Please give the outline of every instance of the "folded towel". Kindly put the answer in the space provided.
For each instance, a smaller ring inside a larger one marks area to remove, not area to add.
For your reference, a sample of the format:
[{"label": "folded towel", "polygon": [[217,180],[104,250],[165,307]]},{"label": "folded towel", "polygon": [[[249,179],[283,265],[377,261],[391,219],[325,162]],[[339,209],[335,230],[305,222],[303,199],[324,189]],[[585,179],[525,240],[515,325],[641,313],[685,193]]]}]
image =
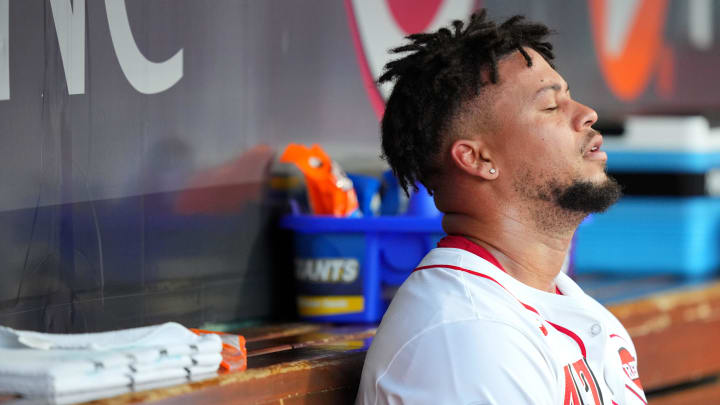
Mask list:
[{"label": "folded towel", "polygon": [[120,386],[127,386],[131,387],[136,385],[172,379],[185,378],[193,374],[213,372],[217,371],[218,365],[222,357],[218,354],[206,356],[206,362],[203,364],[141,370],[131,372],[127,371],[113,370],[104,371],[91,375],[73,375],[55,379],[53,389],[54,395],[59,396],[92,390],[103,389]]},{"label": "folded towel", "polygon": [[159,325],[105,332],[80,334],[54,334],[16,330],[11,328],[0,326],[0,347],[9,348],[31,348],[47,350],[54,349],[73,349],[104,350],[128,347],[145,347],[172,344],[194,344],[197,340],[198,336],[180,324],[173,322],[169,322]]},{"label": "folded towel", "polygon": [[53,398],[81,392],[133,386],[168,379],[186,378],[194,372],[216,371],[222,359],[222,343],[220,337],[213,335],[198,336],[178,324],[170,323],[161,325],[120,331],[74,335],[57,335],[15,330],[0,326],[0,392],[19,393],[32,398]]},{"label": "folded towel", "polygon": [[49,397],[27,397],[12,401],[3,403],[3,405],[62,405],[101,399],[119,395],[131,392],[136,392],[182,384],[188,382],[196,382],[211,378],[217,375],[217,367],[191,367],[185,371],[185,375],[181,377],[151,381],[149,382],[137,383],[131,386],[119,386],[100,389],[86,390]]},{"label": "folded towel", "polygon": [[173,345],[150,347],[141,347],[99,351],[91,350],[69,350],[65,349],[47,350],[25,349],[0,349],[0,382],[2,375],[46,376],[54,376],[78,373],[90,373],[100,369],[112,369],[117,367],[163,365],[168,361],[179,356],[193,356],[201,354],[219,354],[223,348],[219,337],[210,335],[196,337],[196,342],[191,345]]}]

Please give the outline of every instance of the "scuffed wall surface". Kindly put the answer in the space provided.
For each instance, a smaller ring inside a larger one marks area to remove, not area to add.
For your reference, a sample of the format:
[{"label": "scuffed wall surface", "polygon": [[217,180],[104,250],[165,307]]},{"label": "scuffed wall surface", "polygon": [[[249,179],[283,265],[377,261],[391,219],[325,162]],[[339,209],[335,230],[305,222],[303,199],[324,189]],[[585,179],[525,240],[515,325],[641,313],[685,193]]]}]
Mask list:
[{"label": "scuffed wall surface", "polygon": [[[80,93],[77,80],[66,79],[68,56],[62,56],[57,35],[74,44],[80,43],[68,33],[79,23],[66,14],[58,29],[49,0],[0,0],[0,11],[7,1],[8,34],[0,49],[8,46],[9,98],[0,102],[0,325],[57,332],[101,330],[174,320],[193,326],[208,322],[272,318],[292,314],[291,260],[285,235],[276,231],[273,224],[284,203],[268,186],[268,169],[276,152],[289,142],[320,143],[348,168],[380,168],[377,118],[368,98],[348,25],[347,1],[327,0],[290,1],[282,0],[109,0],[115,13],[101,1],[85,1],[83,49],[67,48],[85,66]],[[662,51],[653,59],[647,82],[635,98],[622,100],[609,88],[597,55],[592,6],[607,6],[611,1],[484,1],[492,16],[507,16],[520,12],[554,27],[559,69],[571,85],[574,97],[596,108],[602,117],[617,121],[630,112],[677,112],[716,115],[720,104],[720,82],[714,79],[714,68],[719,62],[714,28],[705,43],[687,29],[692,13],[685,1],[658,1],[666,15],[660,28]],[[136,80],[143,71],[129,79],[120,60],[129,48],[111,34],[111,23],[122,23],[116,9],[124,4],[136,51],[152,64],[162,64],[182,53],[182,75],[164,89],[148,94]],[[720,10],[710,2],[711,9],[706,13],[712,26]],[[636,26],[632,18],[618,28]],[[58,0],[55,7],[70,4],[69,0]]]}]

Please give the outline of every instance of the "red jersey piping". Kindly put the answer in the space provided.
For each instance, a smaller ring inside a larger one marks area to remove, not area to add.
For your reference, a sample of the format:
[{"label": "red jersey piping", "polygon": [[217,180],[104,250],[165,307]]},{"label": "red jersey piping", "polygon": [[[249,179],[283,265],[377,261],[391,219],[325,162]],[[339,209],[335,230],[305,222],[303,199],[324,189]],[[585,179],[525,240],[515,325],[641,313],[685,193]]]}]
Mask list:
[{"label": "red jersey piping", "polygon": [[620,339],[626,342],[627,343],[623,337],[619,335],[615,334],[610,334],[609,337],[611,338],[615,337]]},{"label": "red jersey piping", "polygon": [[[503,267],[499,262],[488,250],[476,243],[463,236],[455,235],[447,235],[437,243],[437,247],[442,248],[455,248],[464,250],[474,254],[491,263],[504,272],[507,273]],[[556,285],[555,288],[555,293],[562,296],[563,294]]]},{"label": "red jersey piping", "polygon": [[587,357],[586,356],[586,348],[581,338],[576,334],[570,330],[562,326],[549,321],[546,321],[557,330],[565,334],[574,340],[578,345],[581,351],[583,358]]},{"label": "red jersey piping", "polygon": [[640,394],[639,394],[632,388],[628,385],[626,383],[625,387],[631,391],[636,396],[641,400],[643,404],[647,405],[646,399],[645,401]]},{"label": "red jersey piping", "polygon": [[[583,341],[579,336],[568,329],[544,319],[534,307],[524,303],[514,296],[511,292],[495,279],[485,274],[457,266],[449,265],[428,265],[415,268],[412,272],[433,268],[443,268],[460,271],[484,278],[494,282],[514,298],[525,308],[536,314],[557,330],[573,339],[577,343],[584,359],[586,356],[586,348]],[[546,330],[542,333],[546,335]]]},{"label": "red jersey piping", "polygon": [[474,242],[463,236],[455,235],[447,235],[437,243],[437,247],[442,248],[456,248],[465,250],[478,256],[491,263],[504,272],[506,272],[505,270],[499,262],[488,250]]}]

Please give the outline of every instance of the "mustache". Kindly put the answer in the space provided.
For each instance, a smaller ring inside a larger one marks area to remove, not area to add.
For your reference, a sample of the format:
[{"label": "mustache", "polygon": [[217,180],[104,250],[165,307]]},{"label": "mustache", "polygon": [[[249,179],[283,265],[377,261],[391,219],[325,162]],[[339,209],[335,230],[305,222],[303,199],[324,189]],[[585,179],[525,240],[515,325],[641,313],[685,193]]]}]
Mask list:
[{"label": "mustache", "polygon": [[600,132],[592,128],[591,128],[587,130],[585,134],[585,138],[582,146],[580,150],[581,154],[584,154],[587,149],[592,141],[593,138],[598,135],[602,135]]}]

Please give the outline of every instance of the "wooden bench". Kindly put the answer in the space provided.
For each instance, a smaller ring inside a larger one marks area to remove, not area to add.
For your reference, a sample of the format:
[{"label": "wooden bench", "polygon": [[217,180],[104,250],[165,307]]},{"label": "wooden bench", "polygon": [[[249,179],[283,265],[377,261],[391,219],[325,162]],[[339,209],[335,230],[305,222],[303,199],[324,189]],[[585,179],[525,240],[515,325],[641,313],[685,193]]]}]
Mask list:
[{"label": "wooden bench", "polygon": [[365,355],[375,331],[375,325],[363,326],[336,327],[320,324],[287,324],[274,326],[254,328],[237,331],[246,337],[248,353],[248,370],[241,372],[221,374],[209,380],[154,390],[127,394],[109,399],[95,401],[90,403],[110,405],[150,401],[159,404],[255,404],[269,405],[312,404],[352,404],[356,394]]},{"label": "wooden bench", "polygon": [[[126,394],[92,403],[105,405],[152,401],[161,404],[205,404],[222,403],[245,404],[352,404],[355,398],[366,350],[375,331],[374,325],[343,327],[300,323],[252,328],[238,331],[246,336],[248,343],[248,369],[243,372],[221,374],[211,379],[165,388]],[[653,405],[667,405],[701,403],[714,404],[720,402],[720,281],[609,305],[609,309],[619,318],[632,336],[638,352],[640,377],[649,400]]]},{"label": "wooden bench", "polygon": [[648,400],[654,405],[697,404],[720,404],[720,281],[677,291],[653,295],[649,297],[609,306],[610,310],[618,317],[632,337],[638,353],[639,372]]}]

